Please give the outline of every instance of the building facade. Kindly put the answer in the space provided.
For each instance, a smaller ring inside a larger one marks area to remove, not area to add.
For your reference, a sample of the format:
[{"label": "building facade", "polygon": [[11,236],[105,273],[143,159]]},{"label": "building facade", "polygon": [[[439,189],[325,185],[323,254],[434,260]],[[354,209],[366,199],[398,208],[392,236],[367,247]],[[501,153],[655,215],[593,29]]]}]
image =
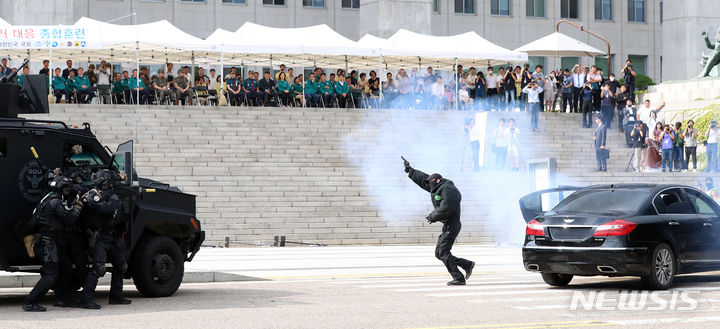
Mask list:
[{"label": "building facade", "polygon": [[[607,38],[611,43],[612,72],[619,72],[627,58],[631,58],[637,71],[659,82],[663,79],[663,53],[673,53],[673,45],[664,45],[663,28],[664,2],[671,3],[672,8],[681,8],[688,3],[704,3],[703,8],[720,12],[720,1],[684,0],[86,0],[85,0],[31,0],[27,1],[13,1],[12,5],[0,7],[0,16],[12,24],[69,24],[83,16],[119,24],[142,23],[165,19],[187,32],[203,38],[218,28],[234,31],[246,21],[277,27],[298,27],[325,23],[349,39],[358,40],[365,32],[387,38],[399,28],[436,35],[449,35],[472,31],[501,46],[512,49],[554,32],[556,21],[566,19]],[[531,57],[531,64],[544,64],[547,68],[571,67],[578,62],[588,65],[606,66],[607,57],[589,58],[541,58]],[[605,43],[567,24],[561,24],[560,31],[602,50],[606,49]],[[682,35],[684,26],[692,23],[692,16],[684,15],[685,11],[672,12],[674,33]],[[671,72],[672,79],[685,79],[694,76],[695,72]],[[684,71],[690,71],[689,64],[683,67]],[[116,19],[132,13],[137,15]]]}]

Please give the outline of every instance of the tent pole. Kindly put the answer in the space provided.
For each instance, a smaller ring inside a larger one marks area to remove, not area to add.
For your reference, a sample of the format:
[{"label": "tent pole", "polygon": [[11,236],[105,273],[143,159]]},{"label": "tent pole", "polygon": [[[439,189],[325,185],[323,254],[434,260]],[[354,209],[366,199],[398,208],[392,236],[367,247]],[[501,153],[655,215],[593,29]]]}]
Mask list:
[{"label": "tent pole", "polygon": [[[220,55],[220,74],[219,74],[221,82],[221,94],[223,89],[224,91],[225,86],[224,81],[224,51],[222,51]],[[218,102],[218,106],[219,104],[220,94],[216,95]]]},{"label": "tent pole", "polygon": [[[193,77],[197,77],[195,60],[194,53],[194,51],[192,51],[191,54],[191,76]],[[194,83],[194,79],[190,79],[189,84],[193,87],[195,87]]]},{"label": "tent pole", "polygon": [[349,68],[347,67],[349,67],[348,64],[348,57],[349,56],[345,55],[345,73],[347,76]]},{"label": "tent pole", "polygon": [[[273,65],[272,54],[270,54],[270,71],[271,79],[274,79],[275,75],[274,74]],[[264,72],[263,73],[264,75]]]},{"label": "tent pole", "polygon": [[460,78],[458,70],[458,60],[456,57],[455,60],[454,72],[455,78],[455,96],[454,94],[455,102],[455,110],[458,111],[459,109],[459,103],[458,105],[459,98],[458,91],[459,93],[459,88]]},{"label": "tent pole", "polygon": [[383,69],[382,62],[383,64],[383,60],[382,53],[379,58],[379,64],[380,68],[379,71],[379,75],[377,76],[379,84],[379,94],[378,109],[380,109],[380,104],[382,100],[383,96],[383,91],[382,84],[380,78],[383,74],[382,73]]},{"label": "tent pole", "polygon": [[140,95],[139,84],[140,80],[139,61],[139,41],[136,41],[136,71],[137,69],[136,83],[137,93],[136,91],[137,100],[136,104],[140,106]]},{"label": "tent pole", "polygon": [[48,87],[49,95],[53,95],[52,84],[52,80],[54,73],[54,69],[52,68],[53,60],[52,51],[52,47],[50,47],[49,50],[49,63],[48,70],[49,68],[48,77]]},{"label": "tent pole", "polygon": [[301,74],[303,77],[301,81],[302,89],[302,96],[301,103],[304,109],[306,107],[305,88],[304,63],[304,54],[302,55],[301,66]]}]

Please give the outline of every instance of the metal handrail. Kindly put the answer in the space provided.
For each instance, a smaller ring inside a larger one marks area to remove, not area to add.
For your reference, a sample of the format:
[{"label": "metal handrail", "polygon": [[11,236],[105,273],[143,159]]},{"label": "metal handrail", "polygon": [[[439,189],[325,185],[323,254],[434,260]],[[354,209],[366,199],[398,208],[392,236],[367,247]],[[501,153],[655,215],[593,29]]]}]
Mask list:
[{"label": "metal handrail", "polygon": [[589,30],[588,30],[581,25],[579,25],[570,21],[564,19],[559,21],[556,24],[556,32],[559,32],[559,27],[561,23],[566,23],[578,28],[582,31],[587,33],[605,42],[607,47],[608,69],[608,74],[610,74],[612,70],[610,50],[610,42],[605,38]]}]

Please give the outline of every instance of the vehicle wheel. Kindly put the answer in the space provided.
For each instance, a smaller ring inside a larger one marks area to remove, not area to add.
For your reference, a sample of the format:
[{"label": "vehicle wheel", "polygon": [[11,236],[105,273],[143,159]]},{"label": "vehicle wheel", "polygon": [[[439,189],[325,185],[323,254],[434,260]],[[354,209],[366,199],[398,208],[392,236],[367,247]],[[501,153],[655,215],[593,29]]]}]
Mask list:
[{"label": "vehicle wheel", "polygon": [[550,273],[541,273],[543,280],[548,284],[552,286],[567,286],[574,276],[570,274]]},{"label": "vehicle wheel", "polygon": [[173,295],[177,290],[182,281],[184,273],[184,259],[180,249],[176,242],[168,237],[160,236],[148,236],[139,242],[135,249],[138,252],[133,256],[132,263],[133,272],[132,276],[135,286],[141,294],[147,297],[165,297]]},{"label": "vehicle wheel", "polygon": [[675,257],[672,250],[669,245],[661,242],[654,250],[652,257],[650,266],[651,274],[647,276],[642,276],[641,279],[643,285],[646,289],[653,290],[664,290],[669,288],[673,282],[676,268],[675,265]]}]

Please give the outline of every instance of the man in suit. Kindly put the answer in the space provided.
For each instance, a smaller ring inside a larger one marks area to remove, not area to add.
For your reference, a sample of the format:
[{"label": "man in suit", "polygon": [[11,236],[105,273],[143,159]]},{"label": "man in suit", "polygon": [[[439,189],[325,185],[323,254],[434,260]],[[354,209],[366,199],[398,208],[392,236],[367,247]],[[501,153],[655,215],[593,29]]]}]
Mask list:
[{"label": "man in suit", "polygon": [[62,75],[63,77],[67,79],[69,76],[70,72],[73,72],[76,77],[77,75],[77,70],[71,66],[73,66],[73,64],[72,60],[66,60],[67,68],[63,70]]},{"label": "man in suit", "polygon": [[263,104],[268,107],[270,100],[274,100],[277,96],[275,80],[271,79],[270,73],[267,70],[264,74],[263,79],[258,82],[258,88],[262,94]]},{"label": "man in suit", "polygon": [[606,146],[606,136],[607,130],[606,126],[602,123],[602,118],[599,114],[596,118],[596,122],[598,126],[596,130],[595,135],[593,138],[596,152],[597,165],[598,167],[597,171],[607,172],[607,160],[608,156],[605,148]]}]

